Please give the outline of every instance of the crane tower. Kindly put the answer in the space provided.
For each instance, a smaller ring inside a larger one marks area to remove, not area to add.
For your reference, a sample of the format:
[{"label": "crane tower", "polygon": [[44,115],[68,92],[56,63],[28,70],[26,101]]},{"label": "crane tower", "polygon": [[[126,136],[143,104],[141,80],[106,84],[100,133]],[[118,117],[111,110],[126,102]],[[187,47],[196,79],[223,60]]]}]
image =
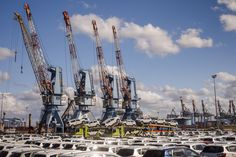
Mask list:
[{"label": "crane tower", "polygon": [[[69,15],[67,11],[63,12],[64,19],[66,26],[66,36],[68,41],[70,56],[71,60],[71,64],[73,75],[75,85],[76,89],[75,94],[75,103],[70,103],[69,104],[66,110],[67,111],[68,111],[70,107],[71,109],[73,104],[77,105],[76,106],[74,110],[72,112],[72,116],[70,117],[63,116],[63,120],[65,121],[69,119],[78,119],[83,118],[86,113],[88,120],[93,121],[95,120],[95,118],[91,112],[89,111],[88,106],[92,106],[95,99],[95,92],[93,84],[93,80],[92,75],[90,70],[87,70],[81,69],[78,60],[76,48],[73,36],[72,29],[72,28]],[[67,114],[62,114],[65,115]]]},{"label": "crane tower", "polygon": [[43,106],[39,123],[39,132],[41,132],[43,127],[47,133],[50,129],[55,132],[64,132],[64,125],[60,116],[58,106],[61,106],[62,86],[62,71],[60,67],[56,67],[49,65],[44,55],[39,38],[38,34],[32,18],[32,14],[30,10],[29,5],[25,2],[24,8],[26,12],[27,18],[29,25],[29,31],[28,31],[20,14],[15,11],[15,17],[18,22],[20,26],[26,50],[33,69],[42,98]]},{"label": "crane tower", "polygon": [[137,97],[136,86],[135,78],[127,76],[126,72],[125,71],[124,64],[121,53],[121,50],[119,46],[119,42],[116,29],[115,26],[112,26],[113,35],[116,52],[116,58],[117,66],[119,70],[119,80],[120,90],[123,98],[122,107],[124,110],[125,108],[125,112],[123,116],[122,120],[128,119],[132,119],[135,120],[137,116],[138,115],[135,115],[134,111],[137,107],[138,95]]},{"label": "crane tower", "polygon": [[102,117],[102,121],[103,121],[108,118],[114,117],[116,116],[116,112],[115,109],[118,105],[119,98],[118,85],[118,80],[116,76],[109,73],[107,67],[105,63],[104,55],[98,32],[98,30],[97,25],[95,20],[92,21],[92,22],[94,33],[95,38],[96,42],[96,49],[98,64],[99,71],[100,85],[103,95],[102,100],[103,98],[103,108],[105,108],[105,111]]}]

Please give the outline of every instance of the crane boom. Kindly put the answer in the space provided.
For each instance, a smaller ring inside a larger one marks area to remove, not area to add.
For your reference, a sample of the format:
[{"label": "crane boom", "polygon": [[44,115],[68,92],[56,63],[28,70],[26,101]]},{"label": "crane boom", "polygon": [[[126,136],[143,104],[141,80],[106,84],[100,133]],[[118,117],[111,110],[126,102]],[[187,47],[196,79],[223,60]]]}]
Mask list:
[{"label": "crane boom", "polygon": [[30,63],[32,64],[34,71],[34,73],[38,82],[38,83],[41,93],[45,93],[43,92],[47,91],[47,93],[53,93],[52,84],[48,73],[49,65],[47,62],[41,47],[42,47],[37,33],[36,28],[34,24],[31,11],[29,6],[26,2],[24,5],[24,9],[25,9],[29,25],[30,34],[31,38],[31,44],[33,55],[29,55],[29,57],[34,61]]},{"label": "crane boom", "polygon": [[109,75],[108,71],[106,67],[103,51],[100,40],[97,25],[95,20],[93,20],[92,23],[95,37],[96,41],[96,50],[98,62],[99,71],[100,83],[101,89],[103,93],[104,99],[108,99],[110,102],[113,97],[113,91],[111,83],[113,81],[111,77]]},{"label": "crane boom", "polygon": [[73,75],[76,88],[78,91],[78,89],[82,91],[83,89],[79,88],[81,87],[80,82],[80,74],[79,76],[80,67],[78,61],[77,53],[76,52],[76,48],[73,37],[72,30],[72,29],[69,16],[67,11],[64,11],[63,14],[64,15],[64,19],[66,26],[66,30],[67,34],[66,36],[68,40],[69,47],[71,60]]},{"label": "crane boom", "polygon": [[121,89],[122,97],[123,95],[124,102],[122,106],[122,108],[124,108],[131,104],[131,91],[130,87],[131,81],[126,74],[125,71],[124,65],[121,53],[121,50],[119,46],[119,42],[116,29],[115,26],[112,26],[113,35],[114,39],[114,42],[116,50],[116,59],[117,65],[119,69],[119,77]]}]

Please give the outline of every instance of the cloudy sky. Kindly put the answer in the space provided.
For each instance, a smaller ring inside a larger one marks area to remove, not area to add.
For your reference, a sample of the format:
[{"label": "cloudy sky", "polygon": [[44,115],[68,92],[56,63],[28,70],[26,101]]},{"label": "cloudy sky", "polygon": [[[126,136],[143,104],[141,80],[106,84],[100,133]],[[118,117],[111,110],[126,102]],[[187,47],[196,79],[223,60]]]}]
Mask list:
[{"label": "cloudy sky", "polygon": [[[29,3],[38,32],[43,45],[43,49],[51,65],[62,66],[64,87],[67,95],[74,85],[71,71],[69,53],[65,35],[65,27],[62,12],[66,9],[71,17],[76,45],[77,47],[80,65],[84,68],[92,68],[96,79],[96,66],[97,62],[91,20],[96,19],[102,43],[106,62],[112,72],[116,70],[115,54],[111,26],[116,26],[120,40],[120,45],[127,74],[136,78],[138,94],[141,99],[139,105],[146,115],[165,117],[174,107],[177,112],[181,111],[179,97],[182,96],[186,106],[192,110],[191,103],[192,99],[196,101],[197,108],[201,110],[200,100],[204,100],[209,111],[214,113],[214,99],[212,74],[217,74],[216,85],[217,96],[226,112],[228,108],[228,100],[235,100],[236,84],[236,52],[236,0],[201,0],[195,1],[181,0],[177,1],[169,0],[128,0],[124,2],[105,0],[98,1],[92,0],[63,0],[59,1],[53,0],[29,1],[17,0],[19,1],[0,0],[0,7],[0,93],[4,93],[0,100],[7,117],[17,116],[23,119],[29,112],[33,113],[34,121],[38,120],[42,106],[35,79],[22,39],[21,33],[18,24],[14,19],[13,12],[17,11],[21,14],[26,22],[25,12],[23,8],[24,1]],[[101,113],[101,104],[98,98],[97,105],[91,109],[98,118]],[[98,81],[95,80],[96,89],[99,87]],[[100,96],[99,88],[96,95]]]}]

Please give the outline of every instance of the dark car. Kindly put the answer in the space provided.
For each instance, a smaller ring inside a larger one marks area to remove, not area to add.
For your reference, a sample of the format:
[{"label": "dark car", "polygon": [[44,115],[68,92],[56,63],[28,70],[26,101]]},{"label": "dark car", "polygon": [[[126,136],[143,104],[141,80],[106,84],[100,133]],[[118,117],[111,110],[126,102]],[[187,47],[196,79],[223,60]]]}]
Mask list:
[{"label": "dark car", "polygon": [[204,147],[203,151],[201,152],[201,156],[204,157],[225,157],[226,155],[224,152],[224,147],[219,145],[206,145],[208,146]]},{"label": "dark car", "polygon": [[147,150],[143,156],[144,157],[200,157],[200,155],[196,152],[188,148],[184,147],[171,147],[167,148],[163,147],[159,147],[161,148],[151,149]]}]

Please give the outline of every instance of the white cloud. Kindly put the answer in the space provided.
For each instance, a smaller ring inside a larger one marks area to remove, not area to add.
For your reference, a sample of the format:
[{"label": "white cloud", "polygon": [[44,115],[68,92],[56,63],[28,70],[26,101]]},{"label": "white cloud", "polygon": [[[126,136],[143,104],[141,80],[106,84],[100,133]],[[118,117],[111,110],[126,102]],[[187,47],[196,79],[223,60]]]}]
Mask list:
[{"label": "white cloud", "polygon": [[222,23],[225,30],[226,31],[236,31],[236,15],[234,15],[224,14],[220,16],[220,22]]},{"label": "white cloud", "polygon": [[162,99],[162,97],[158,94],[152,91],[147,91],[143,90],[145,91],[139,90],[137,90],[137,94],[140,96],[141,96],[142,101],[147,103],[150,104],[154,104]]},{"label": "white cloud", "polygon": [[168,33],[168,32],[158,27],[156,27],[151,24],[149,24],[142,26],[139,25],[134,23],[130,23],[126,22],[124,26],[120,29],[120,33],[122,37],[130,38],[135,40],[137,48],[138,48],[144,51],[149,55],[156,54],[163,56],[170,54],[175,54],[179,52],[179,49],[177,45],[172,41],[171,37]]},{"label": "white cloud", "polygon": [[10,78],[10,77],[8,73],[9,72],[4,72],[0,71],[0,84],[5,81],[9,80]]},{"label": "white cloud", "polygon": [[177,44],[172,38],[170,34],[165,30],[157,26],[152,25],[150,23],[142,26],[137,24],[133,22],[128,22],[124,20],[117,17],[112,17],[105,19],[95,14],[91,14],[85,15],[76,14],[71,16],[71,22],[75,33],[82,33],[87,35],[94,40],[94,34],[92,28],[92,23],[91,25],[92,20],[96,20],[100,37],[101,39],[109,42],[113,42],[113,38],[111,26],[114,25],[118,31],[120,38],[127,39],[134,39],[136,48],[140,50],[149,56],[157,55],[164,56],[173,54],[177,54],[180,50],[179,44],[182,48],[187,48],[191,47],[195,48],[212,47],[214,41],[210,38],[205,39],[200,37],[201,30],[197,29],[190,28],[185,31],[181,36],[179,40],[177,40]]},{"label": "white cloud", "polygon": [[90,36],[93,40],[94,38],[93,34],[94,34],[92,27],[92,20],[96,20],[96,21],[98,28],[99,34],[101,39],[104,39],[110,42],[114,41],[113,40],[112,29],[112,25],[114,25],[118,27],[121,25],[122,21],[122,20],[116,17],[111,17],[105,20],[98,16],[94,14],[82,15],[78,14],[76,15],[72,15],[71,20],[72,25],[73,27],[73,31],[76,33],[83,33]]},{"label": "white cloud", "polygon": [[217,0],[218,4],[222,4],[226,5],[227,8],[233,11],[236,11],[236,0],[218,0],[218,2]]},{"label": "white cloud", "polygon": [[208,47],[212,47],[213,43],[213,40],[211,38],[205,39],[204,39],[200,37],[200,33],[203,32],[199,29],[190,28],[183,32],[183,33],[180,38],[176,41],[181,47],[188,48],[199,48]]},{"label": "white cloud", "polygon": [[13,57],[14,56],[14,52],[7,48],[0,47],[0,60],[3,60],[9,57]]},{"label": "white cloud", "polygon": [[158,27],[156,27],[151,24],[149,24],[142,26],[139,25],[131,22],[127,22],[121,19],[116,17],[112,17],[105,19],[105,20],[98,16],[94,14],[84,15],[76,14],[78,15],[73,15],[71,18],[71,22],[74,29],[73,30],[77,33],[83,33],[89,35],[93,40],[93,33],[91,21],[94,20],[92,19],[96,20],[99,31],[100,38],[105,40],[109,42],[113,42],[112,28],[112,24],[113,25],[117,27],[115,28],[119,30],[120,37],[123,38],[134,39],[136,44],[136,47],[141,50],[145,53],[149,55],[159,55],[164,56],[170,54],[175,54],[179,52],[179,49],[177,45],[172,41],[171,37],[168,33],[168,32]]},{"label": "white cloud", "polygon": [[[139,97],[141,98],[140,105],[145,114],[155,116],[157,116],[157,112],[159,112],[159,115],[164,118],[165,118],[168,112],[169,114],[174,107],[178,115],[181,111],[180,96],[182,96],[184,103],[189,110],[192,111],[192,100],[195,100],[195,104],[198,110],[198,111],[202,112],[201,100],[204,100],[206,107],[210,113],[215,113],[214,99],[213,80],[209,80],[203,85],[205,86],[198,91],[193,90],[190,88],[178,88],[171,86],[167,85],[163,87],[149,87],[139,83],[137,85]],[[230,99],[236,101],[236,95],[235,97],[236,89],[236,75],[224,72],[218,72],[217,75],[216,86],[217,100],[220,100],[223,109],[226,111],[228,110],[228,105]]]},{"label": "white cloud", "polygon": [[221,80],[229,82],[230,81],[236,81],[236,76],[226,72],[218,72],[217,74],[217,78],[219,78]]}]

